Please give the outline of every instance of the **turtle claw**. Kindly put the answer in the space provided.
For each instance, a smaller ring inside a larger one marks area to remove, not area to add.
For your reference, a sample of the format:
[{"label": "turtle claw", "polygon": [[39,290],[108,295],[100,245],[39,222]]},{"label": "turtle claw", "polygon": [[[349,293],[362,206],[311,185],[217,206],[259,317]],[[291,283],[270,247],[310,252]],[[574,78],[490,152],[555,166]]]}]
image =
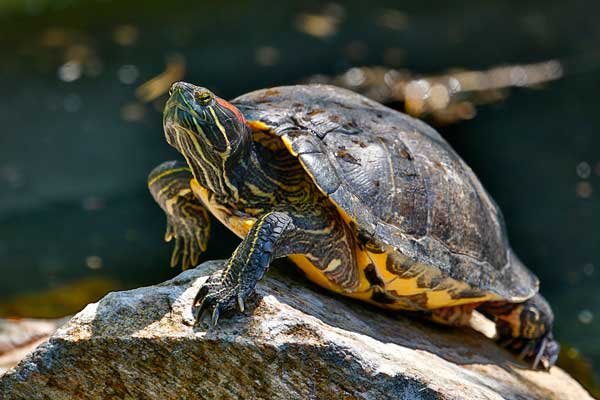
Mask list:
[{"label": "turtle claw", "polygon": [[[208,235],[208,228],[200,226],[192,229],[184,223],[172,218],[167,218],[167,229],[165,235],[165,241],[169,242],[175,239],[175,244],[170,261],[171,268],[180,265],[183,270],[197,266],[200,256],[206,249],[206,239]],[[190,210],[188,215],[195,215]],[[183,208],[186,209],[185,205]]]},{"label": "turtle claw", "polygon": [[214,328],[217,324],[220,316],[222,312],[228,311],[234,308],[234,307],[228,304],[232,302],[219,300],[216,296],[209,293],[203,299],[201,295],[196,297],[202,299],[197,307],[197,321],[204,321],[208,317],[210,326]]},{"label": "turtle claw", "polygon": [[[523,347],[523,348],[520,352],[517,357],[518,359],[523,361],[524,360],[529,356],[530,356],[535,349],[535,341],[528,341]],[[533,365],[534,370],[535,369],[535,365]],[[533,363],[536,364],[538,363]]]},{"label": "turtle claw", "polygon": [[211,323],[212,327],[215,327],[217,324],[219,317],[220,313],[219,309],[219,305],[217,305],[213,310],[211,318]]},{"label": "turtle claw", "polygon": [[204,300],[208,292],[208,286],[204,285],[203,285],[198,292],[195,297],[193,302],[193,306],[198,306],[199,301],[201,303],[198,308],[199,312],[203,309],[204,303],[203,299]]},{"label": "turtle claw", "polygon": [[197,308],[197,321],[205,321],[209,316],[209,325],[212,327],[216,326],[220,313],[220,308],[218,304],[211,308],[209,304],[209,299],[204,299]]},{"label": "turtle claw", "polygon": [[238,293],[237,298],[237,302],[238,308],[241,313],[243,313],[245,309],[244,301],[240,293]]},{"label": "turtle claw", "polygon": [[200,322],[205,321],[207,314],[208,316],[208,312],[205,308],[204,310],[200,310],[197,314],[196,322]]},{"label": "turtle claw", "polygon": [[539,349],[536,354],[532,364],[533,369],[537,369],[537,367],[540,363],[541,359],[544,354],[544,349],[545,351],[547,339],[543,338],[540,344]]},{"label": "turtle claw", "polygon": [[240,312],[244,312],[245,308],[243,295],[237,291],[235,287],[231,287],[227,285],[226,281],[222,281],[222,271],[216,271],[206,281],[199,290],[194,299],[193,305],[197,307],[197,321],[204,321],[207,316],[212,327],[216,326],[221,315],[226,312],[231,311],[237,308]]}]

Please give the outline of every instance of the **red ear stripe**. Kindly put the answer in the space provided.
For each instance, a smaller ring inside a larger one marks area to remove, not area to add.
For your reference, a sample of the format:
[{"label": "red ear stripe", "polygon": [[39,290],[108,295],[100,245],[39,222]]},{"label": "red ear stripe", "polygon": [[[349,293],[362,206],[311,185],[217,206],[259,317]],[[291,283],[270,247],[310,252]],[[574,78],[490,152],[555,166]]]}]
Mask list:
[{"label": "red ear stripe", "polygon": [[246,124],[246,121],[242,114],[241,114],[237,108],[228,102],[222,99],[217,97],[216,100],[220,105],[228,109],[234,113],[239,120]]}]

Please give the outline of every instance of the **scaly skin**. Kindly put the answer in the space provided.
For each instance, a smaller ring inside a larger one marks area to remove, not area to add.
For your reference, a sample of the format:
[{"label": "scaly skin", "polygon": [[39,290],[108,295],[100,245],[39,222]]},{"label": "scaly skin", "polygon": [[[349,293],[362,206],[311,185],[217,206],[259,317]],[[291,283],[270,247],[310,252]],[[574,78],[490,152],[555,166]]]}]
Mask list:
[{"label": "scaly skin", "polygon": [[190,169],[186,164],[176,161],[170,161],[157,166],[148,176],[148,187],[153,197],[167,215],[167,227],[164,239],[168,242],[175,238],[176,242],[171,261],[171,267],[175,267],[179,262],[184,270],[197,265],[200,254],[205,251],[210,231],[210,221],[207,210],[191,191],[189,183],[193,177]]}]

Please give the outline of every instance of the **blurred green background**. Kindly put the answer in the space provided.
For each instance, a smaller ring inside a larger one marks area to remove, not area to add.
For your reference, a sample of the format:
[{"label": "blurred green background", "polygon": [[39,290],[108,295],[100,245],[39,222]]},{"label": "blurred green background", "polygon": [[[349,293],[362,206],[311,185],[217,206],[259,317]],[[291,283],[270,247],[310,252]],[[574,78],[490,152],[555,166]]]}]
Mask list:
[{"label": "blurred green background", "polygon": [[[515,88],[471,111],[465,119],[437,127],[473,169],[504,211],[513,247],[528,266],[540,277],[542,291],[556,310],[556,337],[568,347],[560,362],[583,357],[600,369],[600,134],[600,100],[599,3],[590,1],[462,1],[458,2],[348,1],[343,3],[238,1],[216,2],[101,0],[2,0],[0,8],[0,316],[56,316],[71,313],[110,290],[157,283],[179,273],[167,267],[172,245],[163,243],[164,217],[146,190],[146,175],[157,163],[178,157],[164,141],[160,120],[166,82],[181,78],[210,88],[226,99],[256,88],[300,82],[313,75],[338,76],[353,67],[377,65],[405,69],[413,74],[437,75],[454,68],[484,70],[498,66],[559,60],[563,78],[534,88]],[[238,241],[216,223],[206,259],[228,256]],[[400,101],[389,104],[403,109]]]}]

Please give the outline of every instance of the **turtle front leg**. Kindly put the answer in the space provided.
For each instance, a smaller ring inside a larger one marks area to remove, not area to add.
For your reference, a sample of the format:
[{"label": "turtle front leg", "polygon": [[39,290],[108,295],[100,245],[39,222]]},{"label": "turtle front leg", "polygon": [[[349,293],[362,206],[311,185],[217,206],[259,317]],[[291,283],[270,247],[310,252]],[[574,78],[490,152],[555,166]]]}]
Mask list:
[{"label": "turtle front leg", "polygon": [[555,364],[561,347],[554,339],[552,334],[553,314],[549,305],[541,295],[537,294],[532,298],[522,303],[496,302],[484,303],[477,309],[494,321],[496,325],[499,344],[514,353],[520,358],[528,361],[534,369],[540,367],[548,371]]},{"label": "turtle front leg", "polygon": [[245,301],[267,270],[272,259],[297,254],[305,255],[327,280],[341,290],[351,291],[357,287],[359,278],[354,255],[355,245],[351,233],[336,211],[328,207],[311,204],[303,210],[279,210],[266,213],[257,220],[245,238],[232,255],[222,271],[218,271],[209,277],[197,294],[194,304],[198,306],[198,320],[206,313],[211,314],[212,325],[216,324],[221,313],[237,308],[242,313],[245,308]]},{"label": "turtle front leg", "polygon": [[165,236],[165,241],[176,240],[171,259],[171,267],[175,266],[180,262],[183,270],[197,265],[200,254],[205,251],[210,231],[210,218],[206,209],[191,191],[190,182],[193,176],[188,166],[182,162],[174,161],[167,161],[153,169],[148,178],[148,187],[155,200],[167,215],[167,226]]},{"label": "turtle front leg", "polygon": [[194,304],[199,304],[198,311],[198,318],[201,318],[204,311],[211,310],[211,319],[212,325],[216,325],[221,312],[237,308],[243,313],[245,306],[245,300],[253,290],[256,284],[266,272],[273,257],[275,249],[279,247],[289,233],[294,231],[294,225],[289,213],[273,211],[265,214],[257,220],[246,237],[236,249],[226,264],[223,270],[218,271],[211,276],[198,292]]}]

